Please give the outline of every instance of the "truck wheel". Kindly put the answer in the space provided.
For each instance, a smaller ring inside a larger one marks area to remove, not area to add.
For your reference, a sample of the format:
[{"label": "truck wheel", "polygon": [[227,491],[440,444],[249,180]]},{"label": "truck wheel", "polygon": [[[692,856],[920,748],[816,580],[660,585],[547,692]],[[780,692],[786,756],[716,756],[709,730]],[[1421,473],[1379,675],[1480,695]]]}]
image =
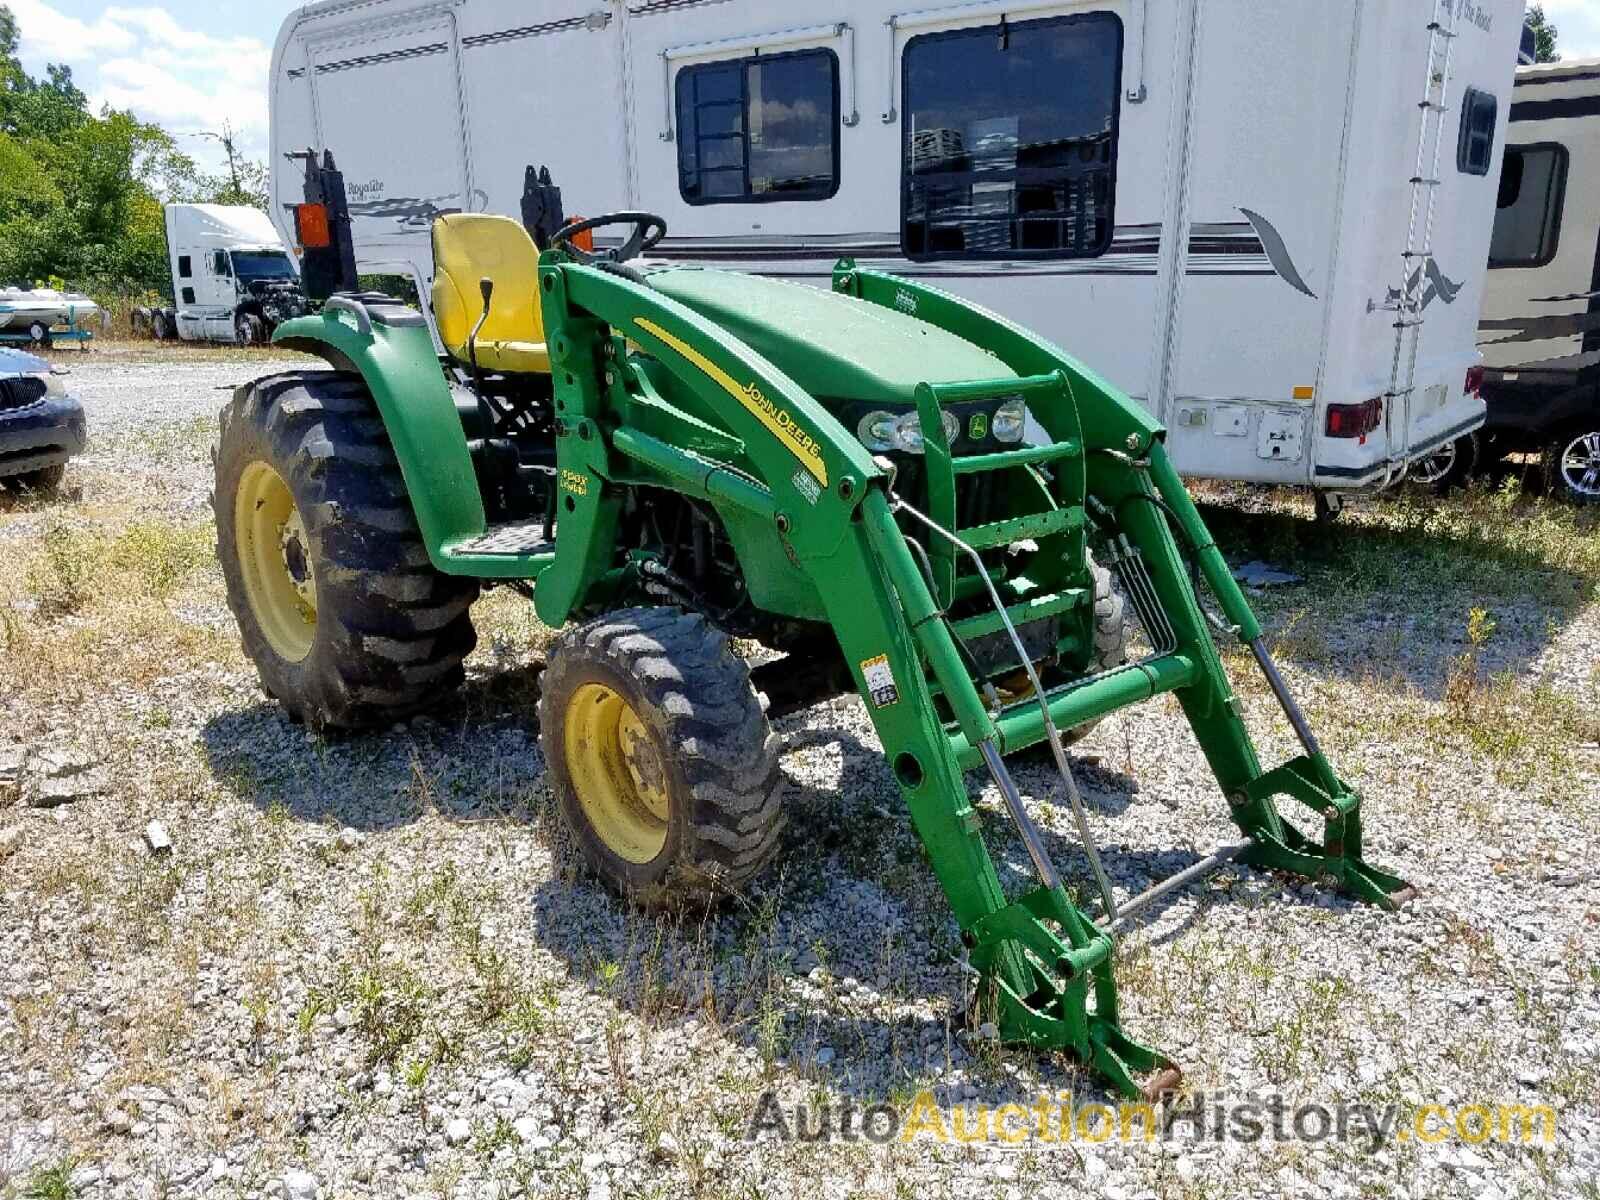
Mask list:
[{"label": "truck wheel", "polygon": [[1408,479],[1418,486],[1429,488],[1441,495],[1467,482],[1477,471],[1480,456],[1478,434],[1472,433],[1443,444],[1414,462],[1408,474]]},{"label": "truck wheel", "polygon": [[542,747],[563,817],[595,872],[610,886],[635,902],[650,905],[709,900],[737,889],[764,865],[776,849],[782,822],[777,743],[742,660],[733,654],[728,637],[697,615],[664,607],[621,610],[567,631],[549,654],[539,706]]},{"label": "truck wheel", "polygon": [[1548,491],[1552,495],[1580,504],[1600,503],[1600,429],[1569,431],[1550,443],[1544,450],[1541,463]]},{"label": "truck wheel", "polygon": [[264,690],[296,717],[316,727],[364,727],[392,722],[430,706],[463,680],[463,660],[476,643],[468,611],[479,590],[477,581],[444,575],[431,565],[382,421],[360,375],[308,370],[267,377],[240,388],[221,413],[220,436],[214,451],[217,551],[245,652],[258,669]]},{"label": "truck wheel", "polygon": [[264,323],[259,316],[249,313],[242,313],[237,315],[235,323],[236,340],[239,345],[245,346],[256,345],[264,341]]}]

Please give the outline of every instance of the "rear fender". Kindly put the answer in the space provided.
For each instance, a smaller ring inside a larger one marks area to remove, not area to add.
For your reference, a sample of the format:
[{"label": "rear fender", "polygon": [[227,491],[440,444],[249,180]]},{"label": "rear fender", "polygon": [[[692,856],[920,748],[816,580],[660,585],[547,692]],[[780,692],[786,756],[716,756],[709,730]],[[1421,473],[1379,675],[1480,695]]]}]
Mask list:
[{"label": "rear fender", "polygon": [[357,329],[354,318],[343,309],[286,321],[273,332],[273,344],[322,358],[335,369],[360,373],[375,401],[403,475],[411,504],[433,565],[448,574],[463,571],[443,552],[446,546],[481,535],[486,529],[485,509],[461,422],[426,323],[407,319],[414,313],[371,309],[370,333]]}]

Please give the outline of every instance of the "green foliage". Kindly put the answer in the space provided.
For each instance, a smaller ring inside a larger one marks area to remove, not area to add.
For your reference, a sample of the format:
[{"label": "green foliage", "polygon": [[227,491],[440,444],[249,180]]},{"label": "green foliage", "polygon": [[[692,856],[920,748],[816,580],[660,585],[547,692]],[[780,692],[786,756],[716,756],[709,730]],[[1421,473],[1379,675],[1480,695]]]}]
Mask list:
[{"label": "green foliage", "polygon": [[1546,18],[1542,4],[1533,4],[1528,7],[1525,18],[1525,23],[1533,28],[1536,42],[1535,61],[1540,63],[1555,62],[1561,59],[1556,47],[1559,32],[1557,27]]},{"label": "green foliage", "polygon": [[164,130],[108,107],[95,115],[67,65],[49,64],[43,80],[29,76],[17,59],[18,21],[8,6],[0,2],[0,284],[32,285],[54,279],[104,298],[152,293],[171,296],[162,206],[170,201],[265,205],[266,167],[230,156],[229,172],[220,176],[205,175]]}]

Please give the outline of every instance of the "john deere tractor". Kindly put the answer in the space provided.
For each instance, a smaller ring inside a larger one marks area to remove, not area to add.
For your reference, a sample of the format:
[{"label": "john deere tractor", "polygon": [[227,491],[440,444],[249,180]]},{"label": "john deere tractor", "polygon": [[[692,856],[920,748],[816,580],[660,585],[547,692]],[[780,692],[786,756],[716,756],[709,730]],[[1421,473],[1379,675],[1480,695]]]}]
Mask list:
[{"label": "john deere tractor", "polygon": [[[273,341],[323,357],[331,368],[272,375],[240,389],[222,413],[214,503],[230,602],[266,691],[313,726],[380,726],[427,707],[457,683],[474,640],[469,608],[482,587],[509,587],[529,597],[542,623],[561,631],[541,680],[540,737],[560,809],[596,873],[625,897],[647,905],[717,898],[755,876],[779,846],[783,797],[774,717],[849,691],[858,694],[958,922],[983,1006],[1005,1039],[1073,1052],[1124,1093],[1154,1095],[1178,1080],[1172,1061],[1126,1036],[1118,1022],[1113,930],[1166,891],[1229,859],[1308,877],[1385,908],[1405,902],[1411,889],[1362,859],[1360,798],[1336,776],[1273,664],[1258,625],[1171,464],[1157,422],[1075,358],[1008,321],[931,287],[839,261],[829,291],[730,272],[653,264],[644,256],[666,232],[660,217],[627,211],[549,230],[542,254],[522,223],[492,215],[450,214],[434,223],[433,311],[443,356],[422,314],[382,295],[338,291],[314,315],[280,325]],[[1098,717],[1171,692],[1193,728],[1242,840],[1140,896],[1118,901],[1102,869],[1064,745]],[[1006,763],[1037,746],[1052,757],[1099,895],[1093,913],[1068,894]],[[1242,720],[1207,623],[1248,645],[1301,742],[1301,756],[1264,770]],[[1033,863],[1036,885],[1007,895],[990,857],[969,774],[993,784]],[[354,274],[341,205],[322,193],[298,215],[308,258],[331,252],[337,277]],[[770,663],[752,670],[731,639],[768,646]],[[1122,639],[1125,601],[1141,633],[1131,658]],[[1222,616],[1201,606],[1202,579]]]}]

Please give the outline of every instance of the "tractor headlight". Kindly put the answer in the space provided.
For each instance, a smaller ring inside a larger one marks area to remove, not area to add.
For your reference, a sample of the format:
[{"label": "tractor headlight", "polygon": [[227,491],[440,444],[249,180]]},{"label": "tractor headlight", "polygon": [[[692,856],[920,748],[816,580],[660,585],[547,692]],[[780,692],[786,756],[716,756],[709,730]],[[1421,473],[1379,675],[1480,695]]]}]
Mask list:
[{"label": "tractor headlight", "polygon": [[858,437],[866,448],[875,452],[894,450],[900,448],[896,437],[897,421],[894,414],[881,411],[873,411],[863,417],[858,425]]},{"label": "tractor headlight", "polygon": [[[858,425],[858,437],[869,450],[876,451],[892,450],[915,454],[924,453],[924,441],[919,414],[915,411],[898,414],[875,410],[862,418]],[[940,415],[947,443],[953,443],[960,433],[960,422],[952,412],[945,411]]]},{"label": "tractor headlight", "polygon": [[990,427],[991,435],[998,441],[1005,443],[1019,443],[1024,437],[1028,411],[1024,400],[1019,397],[1002,404],[994,413]]}]

